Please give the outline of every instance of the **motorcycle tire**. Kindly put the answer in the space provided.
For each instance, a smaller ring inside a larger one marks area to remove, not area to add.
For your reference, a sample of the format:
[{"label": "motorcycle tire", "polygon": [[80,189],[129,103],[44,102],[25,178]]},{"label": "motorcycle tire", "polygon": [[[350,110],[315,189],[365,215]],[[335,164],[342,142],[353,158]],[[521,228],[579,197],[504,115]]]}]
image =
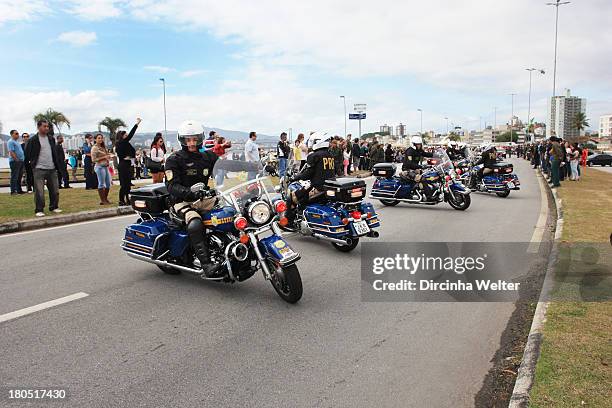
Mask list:
[{"label": "motorcycle tire", "polygon": [[272,274],[271,284],[282,299],[291,304],[298,302],[301,298],[303,293],[303,288],[301,279],[298,268],[295,264],[284,267],[281,267],[270,261],[266,262]]},{"label": "motorcycle tire", "polygon": [[501,192],[496,192],[496,194],[498,197],[505,198],[509,196],[511,190],[507,189],[505,191]]},{"label": "motorcycle tire", "polygon": [[451,206],[453,208],[457,210],[463,211],[467,209],[470,205],[471,203],[471,199],[470,195],[463,195],[457,194],[456,197],[462,197],[461,203],[456,201],[451,197],[448,198],[448,202]]},{"label": "motorcycle tire", "polygon": [[379,200],[383,205],[388,206],[396,206],[401,201],[395,200],[389,200],[381,199]]},{"label": "motorcycle tire", "polygon": [[160,269],[165,273],[171,275],[177,275],[181,274],[181,271],[177,269],[158,265],[159,269]]},{"label": "motorcycle tire", "polygon": [[355,249],[359,242],[359,238],[351,238],[351,244],[349,245],[340,245],[332,242],[332,244],[338,251],[347,253],[350,252]]}]

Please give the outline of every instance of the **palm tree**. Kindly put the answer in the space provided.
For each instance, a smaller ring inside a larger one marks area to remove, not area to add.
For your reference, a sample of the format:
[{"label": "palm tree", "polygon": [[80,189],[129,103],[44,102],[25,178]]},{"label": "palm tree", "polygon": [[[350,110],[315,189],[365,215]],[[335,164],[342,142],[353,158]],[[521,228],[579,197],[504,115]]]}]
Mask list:
[{"label": "palm tree", "polygon": [[41,120],[47,120],[51,125],[56,127],[60,135],[61,133],[61,126],[66,125],[69,129],[71,124],[69,119],[61,112],[56,111],[50,108],[45,112],[38,113],[34,117],[34,121],[37,122]]},{"label": "palm tree", "polygon": [[580,112],[575,115],[573,122],[573,127],[580,132],[581,131],[585,129],[585,127],[590,127],[590,125],[587,118],[585,113],[581,112]]},{"label": "palm tree", "polygon": [[117,130],[121,127],[126,127],[125,123],[122,119],[118,118],[112,118],[107,116],[103,120],[99,122],[98,127],[100,131],[102,125],[108,129],[113,146],[115,145],[115,139]]}]

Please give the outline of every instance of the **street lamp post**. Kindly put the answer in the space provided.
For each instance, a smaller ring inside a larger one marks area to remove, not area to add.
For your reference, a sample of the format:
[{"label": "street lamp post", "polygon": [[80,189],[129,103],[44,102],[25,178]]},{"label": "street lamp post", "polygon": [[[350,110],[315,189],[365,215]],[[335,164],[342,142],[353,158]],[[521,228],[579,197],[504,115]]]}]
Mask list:
[{"label": "street lamp post", "polygon": [[[527,127],[527,134],[530,134],[529,131],[529,124],[531,120],[530,115],[531,96],[532,82],[532,72],[536,70],[543,74],[546,72],[542,69],[534,68],[528,68],[527,71],[529,71],[529,85],[528,108],[527,123],[526,121]],[[536,140],[531,140],[531,135],[530,135],[529,140],[530,142],[534,142]]]},{"label": "street lamp post", "polygon": [[347,119],[346,104],[346,100],[345,96],[340,96],[341,99],[342,97],[344,104],[344,136],[346,139],[347,131]]},{"label": "street lamp post", "polygon": [[557,96],[556,95],[556,76],[557,54],[558,30],[558,26],[559,6],[571,3],[568,1],[555,0],[557,1],[553,3],[545,3],[551,6],[555,6],[556,10],[555,33],[554,56],[553,80],[553,97]]},{"label": "street lamp post", "polygon": [[512,101],[511,115],[510,128],[510,144],[513,140],[513,127],[514,109],[514,96],[516,95],[515,93],[511,93]]},{"label": "street lamp post", "polygon": [[422,109],[418,109],[416,110],[420,112],[420,133],[422,136],[423,132],[423,111]]},{"label": "street lamp post", "polygon": [[497,108],[495,105],[494,110],[494,126],[493,130],[495,131],[497,126],[497,121],[496,117],[497,113]]},{"label": "street lamp post", "polygon": [[163,99],[164,119],[164,139],[167,139],[167,124],[166,105],[166,95],[165,84],[165,80],[164,78],[160,78],[160,81],[162,81],[163,87]]},{"label": "street lamp post", "polygon": [[448,122],[449,124],[448,119],[448,117],[443,118],[446,120],[446,134],[447,138],[449,134]]}]

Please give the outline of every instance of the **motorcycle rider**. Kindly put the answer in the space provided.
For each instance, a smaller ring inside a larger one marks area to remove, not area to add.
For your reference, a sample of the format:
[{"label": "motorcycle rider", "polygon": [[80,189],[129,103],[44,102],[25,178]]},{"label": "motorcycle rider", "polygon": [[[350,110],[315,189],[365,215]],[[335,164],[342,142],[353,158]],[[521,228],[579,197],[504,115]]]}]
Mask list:
[{"label": "motorcycle rider", "polygon": [[423,150],[423,142],[421,136],[411,136],[411,142],[412,146],[408,148],[405,152],[403,160],[401,177],[405,179],[414,180],[418,185],[420,189],[424,191],[428,201],[430,200],[433,192],[431,188],[427,182],[421,182],[421,176],[423,167],[421,164],[423,157],[433,157],[433,153],[429,152]]},{"label": "motorcycle rider", "polygon": [[480,159],[474,163],[474,167],[478,165],[483,164],[482,168],[479,169],[477,173],[477,177],[472,177],[471,179],[470,188],[475,188],[482,179],[484,175],[493,172],[494,165],[497,161],[497,151],[495,145],[489,144],[482,151]]},{"label": "motorcycle rider", "polygon": [[462,155],[458,149],[458,143],[455,141],[450,141],[448,144],[446,151],[447,155],[448,155],[450,160],[454,162],[461,160],[463,158]]},{"label": "motorcycle rider", "polygon": [[305,165],[301,171],[290,179],[289,183],[300,180],[305,180],[310,181],[310,188],[301,188],[290,192],[289,197],[288,209],[286,214],[291,227],[295,219],[296,211],[296,207],[305,205],[318,199],[324,194],[324,190],[323,186],[326,180],[335,179],[335,158],[329,151],[330,142],[333,138],[325,133],[319,132],[315,132],[309,137],[309,142],[312,146],[313,152],[308,155]]},{"label": "motorcycle rider", "polygon": [[165,164],[165,173],[166,183],[170,197],[172,208],[179,218],[185,222],[191,245],[200,263],[202,271],[206,277],[214,277],[221,268],[221,264],[215,264],[211,262],[203,225],[201,213],[212,210],[216,202],[216,198],[207,191],[202,190],[195,192],[191,191],[191,187],[199,182],[207,186],[217,157],[210,149],[200,152],[204,141],[202,125],[198,124],[194,121],[189,120],[182,123],[178,132],[178,140],[182,146],[181,150],[174,152],[167,160]]}]

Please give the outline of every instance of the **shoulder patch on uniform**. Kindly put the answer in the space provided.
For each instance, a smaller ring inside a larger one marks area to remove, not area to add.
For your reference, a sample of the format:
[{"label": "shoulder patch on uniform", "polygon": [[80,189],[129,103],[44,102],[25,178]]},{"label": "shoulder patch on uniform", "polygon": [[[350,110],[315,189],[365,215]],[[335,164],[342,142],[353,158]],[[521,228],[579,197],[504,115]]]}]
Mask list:
[{"label": "shoulder patch on uniform", "polygon": [[166,170],[165,173],[166,178],[169,182],[170,181],[173,179],[173,171],[171,170]]}]

